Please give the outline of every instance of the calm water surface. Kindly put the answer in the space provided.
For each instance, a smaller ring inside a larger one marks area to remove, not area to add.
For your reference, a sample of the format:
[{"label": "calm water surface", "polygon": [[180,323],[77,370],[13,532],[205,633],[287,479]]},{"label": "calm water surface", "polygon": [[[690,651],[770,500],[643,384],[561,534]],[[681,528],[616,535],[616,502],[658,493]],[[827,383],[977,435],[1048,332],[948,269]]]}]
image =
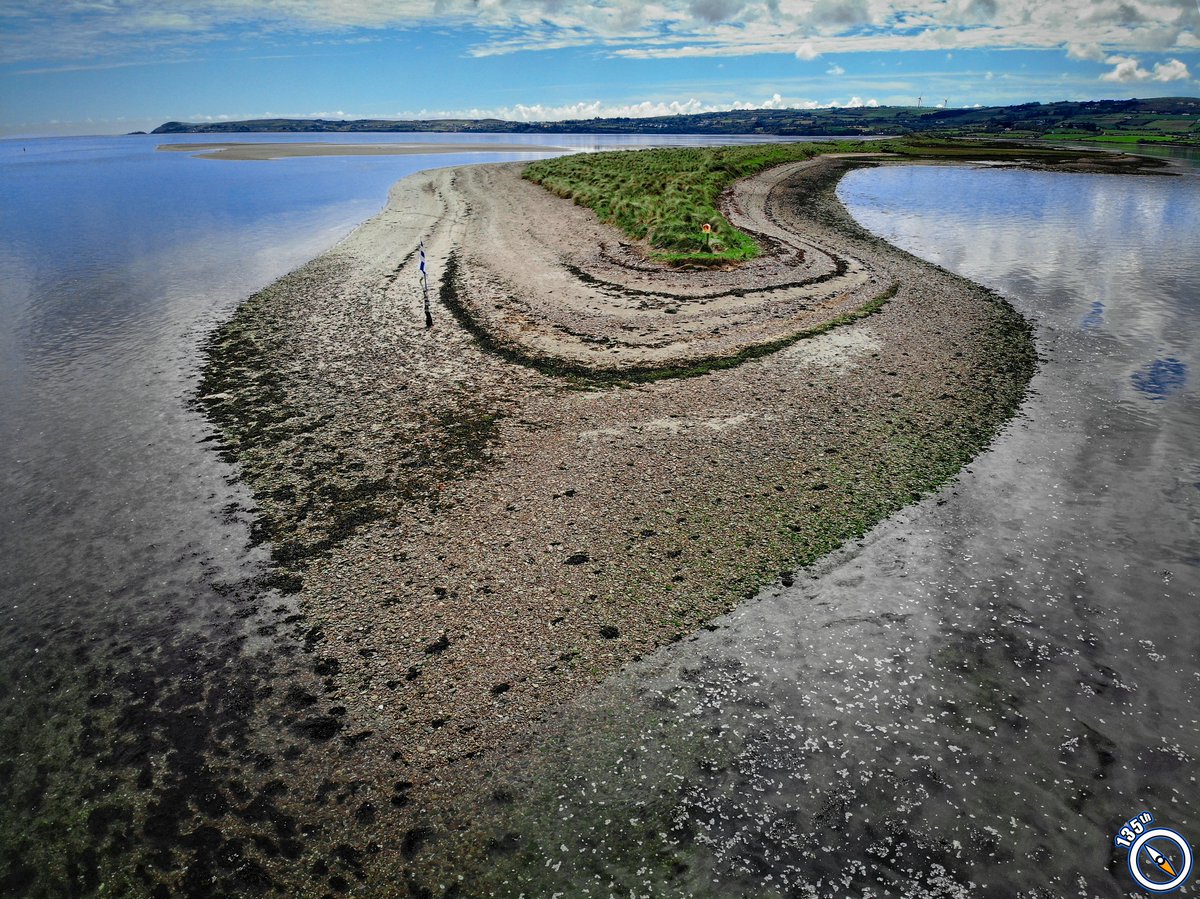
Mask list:
[{"label": "calm water surface", "polygon": [[[177,581],[211,576],[179,563],[185,545],[220,566],[245,564],[241,524],[232,530],[208,513],[223,506],[211,494],[244,500],[244,494],[223,484],[229,473],[197,439],[207,428],[186,402],[195,383],[199,340],[241,300],[329,246],[381,207],[392,182],[424,168],[542,157],[547,154],[444,154],[421,156],[286,159],[266,164],[205,160],[154,151],[159,142],[194,143],[224,139],[226,134],[0,141],[0,481],[6,500],[0,515],[0,587],[17,601],[10,621],[23,640],[34,622],[51,632],[62,623],[67,605],[94,611],[99,593],[157,585],[188,590]],[[654,143],[702,144],[717,142],[703,137],[579,136],[392,134],[235,135],[237,140],[347,143],[434,142],[553,144],[583,150]]]},{"label": "calm water surface", "polygon": [[510,794],[527,797],[494,828],[530,848],[502,864],[501,883],[592,895],[1011,897],[1110,897],[1138,895],[1112,839],[1125,819],[1146,809],[1200,845],[1200,544],[1200,255],[1200,179],[1056,174],[1006,169],[904,166],[857,170],[841,182],[840,196],[861,223],[909,251],[1002,291],[1035,323],[1043,362],[1017,421],[946,490],[904,511],[786,587],[777,586],[691,640],[659,651],[580,704],[534,770],[511,775]]}]

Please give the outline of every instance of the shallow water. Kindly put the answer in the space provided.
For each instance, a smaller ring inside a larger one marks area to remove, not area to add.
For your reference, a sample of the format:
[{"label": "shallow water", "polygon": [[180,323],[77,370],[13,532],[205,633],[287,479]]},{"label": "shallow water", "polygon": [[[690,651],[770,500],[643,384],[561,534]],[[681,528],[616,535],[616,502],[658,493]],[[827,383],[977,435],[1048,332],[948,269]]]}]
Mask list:
[{"label": "shallow water", "polygon": [[[252,759],[218,769],[211,757],[242,752],[259,697],[288,666],[291,602],[268,587],[267,548],[250,545],[251,497],[211,446],[207,422],[192,407],[202,337],[244,298],[332,244],[381,206],[391,182],[424,166],[484,161],[488,155],[285,161],[285,165],[219,163],[155,151],[159,137],[0,141],[0,320],[0,591],[4,599],[0,675],[0,894],[129,894],[190,867],[195,872],[186,891],[205,895],[214,863],[188,835],[228,809],[226,782]],[[158,873],[147,873],[144,861],[152,852]]]},{"label": "shallow water", "polygon": [[[218,459],[207,423],[192,406],[203,339],[241,300],[328,247],[383,205],[392,182],[423,168],[534,158],[544,154],[453,154],[231,162],[156,151],[158,143],[207,142],[224,135],[0,140],[0,598],[0,895],[132,894],[164,881],[193,896],[262,888],[272,880],[259,862],[298,870],[301,843],[300,824],[276,808],[288,764],[331,772],[340,762],[286,728],[296,709],[278,710],[274,691],[304,642],[303,626],[290,599],[270,588],[267,549],[250,545],[251,500],[232,467]],[[467,135],[464,142],[547,143],[584,150],[655,143],[702,144],[727,141],[688,137]],[[238,135],[249,141],[446,142],[448,135],[297,135]],[[232,815],[245,835],[214,836]],[[250,748],[250,734],[279,750],[263,756]]]},{"label": "shallow water", "polygon": [[[536,765],[509,776],[507,792],[522,798],[493,825],[513,851],[499,860],[492,884],[573,895],[1107,897],[1138,895],[1113,838],[1126,820],[1142,810],[1200,842],[1200,627],[1195,618],[1200,587],[1200,420],[1198,397],[1200,288],[1200,179],[1061,174],[1005,169],[904,166],[857,170],[838,190],[857,220],[907,250],[1000,291],[1034,322],[1043,361],[1019,416],[950,486],[893,518],[785,587],[778,584],[699,635],[636,664],[575,710]],[[1196,895],[1195,879],[1178,894]]]},{"label": "shallow water", "polygon": [[[219,163],[153,150],[162,137],[59,139],[0,143],[5,213],[0,227],[3,339],[0,351],[0,474],[7,501],[1,527],[4,591],[24,601],[15,619],[27,612],[52,630],[70,596],[90,610],[98,593],[164,588],[187,591],[213,578],[200,567],[179,565],[195,552],[220,557],[219,567],[246,565],[244,523],[230,531],[217,514],[227,502],[244,501],[246,493],[223,483],[231,474],[199,440],[209,429],[187,403],[198,370],[198,342],[237,302],[332,244],[381,206],[390,183],[425,166],[522,158],[516,154],[287,160],[275,165]],[[144,594],[132,602],[153,605]]]}]

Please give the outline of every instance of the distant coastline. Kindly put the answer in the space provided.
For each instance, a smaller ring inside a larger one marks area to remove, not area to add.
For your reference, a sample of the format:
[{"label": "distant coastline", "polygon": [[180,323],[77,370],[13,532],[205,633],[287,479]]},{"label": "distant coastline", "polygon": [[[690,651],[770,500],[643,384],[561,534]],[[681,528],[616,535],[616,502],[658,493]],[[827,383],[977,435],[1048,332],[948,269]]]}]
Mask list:
[{"label": "distant coastline", "polygon": [[247,161],[271,160],[286,158],[324,156],[368,156],[486,152],[491,153],[536,153],[561,152],[567,148],[527,144],[463,143],[408,143],[364,144],[245,142],[213,142],[206,143],[162,144],[155,148],[160,151],[193,153],[197,158]]},{"label": "distant coastline", "polygon": [[972,108],[896,106],[866,106],[811,109],[756,109],[638,118],[600,118],[546,122],[525,122],[496,119],[352,120],[278,118],[206,123],[166,122],[151,134],[310,133],[493,133],[554,134],[573,133],[804,136],[876,136],[925,135],[941,137],[1009,137],[1096,142],[1100,144],[1163,143],[1200,147],[1200,97],[1170,97],[1149,99],[1069,101]]}]

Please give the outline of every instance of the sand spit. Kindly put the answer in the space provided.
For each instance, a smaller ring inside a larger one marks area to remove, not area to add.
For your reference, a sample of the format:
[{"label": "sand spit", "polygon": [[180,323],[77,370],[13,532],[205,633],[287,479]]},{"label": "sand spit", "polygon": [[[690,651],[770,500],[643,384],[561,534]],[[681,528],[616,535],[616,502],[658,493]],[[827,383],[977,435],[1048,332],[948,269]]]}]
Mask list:
[{"label": "sand spit", "polygon": [[161,144],[156,150],[193,153],[197,158],[250,161],[272,160],[286,158],[324,156],[370,156],[488,152],[493,153],[531,153],[560,152],[566,148],[525,144],[443,143],[422,143],[342,144],[318,142],[292,143],[248,142],[212,142],[198,143]]},{"label": "sand spit", "polygon": [[[809,162],[781,167],[734,186],[722,199],[722,211],[737,227],[754,234],[767,252],[735,270],[670,268],[646,262],[646,251],[597,221],[592,211],[566,203],[545,205],[544,188],[520,180],[511,169],[473,167],[457,172],[450,187],[437,188],[452,216],[461,224],[451,293],[474,326],[483,331],[490,344],[553,369],[581,373],[647,373],[663,367],[682,368],[788,340],[817,329],[873,301],[890,288],[889,275],[844,250],[825,246],[777,221],[784,214],[770,198],[773,191],[814,164]],[[537,215],[513,217],[512,209],[538,209]]]},{"label": "sand spit", "polygon": [[[981,287],[901,252],[855,226],[832,192],[842,173],[864,159],[821,159],[769,171],[736,186],[724,200],[731,215],[760,234],[771,252],[740,271],[659,270],[588,212],[520,180],[520,164],[427,172],[395,184],[387,208],[340,245],[251,298],[212,339],[201,398],[260,503],[263,534],[274,542],[283,587],[299,591],[306,619],[296,625],[296,641],[310,654],[319,698],[296,711],[296,733],[335,743],[360,786],[344,812],[369,803],[380,864],[419,878],[421,833],[489,769],[488,756],[518,749],[553,708],[641,654],[690,632],[762,585],[824,554],[949,477],[987,442],[1016,409],[1036,361],[1027,324],[1010,307]],[[424,329],[415,250],[423,238],[429,258],[436,326]],[[677,365],[703,376],[629,380]],[[698,364],[720,355],[746,362],[725,368]],[[795,337],[841,322],[842,327],[797,342]]]}]

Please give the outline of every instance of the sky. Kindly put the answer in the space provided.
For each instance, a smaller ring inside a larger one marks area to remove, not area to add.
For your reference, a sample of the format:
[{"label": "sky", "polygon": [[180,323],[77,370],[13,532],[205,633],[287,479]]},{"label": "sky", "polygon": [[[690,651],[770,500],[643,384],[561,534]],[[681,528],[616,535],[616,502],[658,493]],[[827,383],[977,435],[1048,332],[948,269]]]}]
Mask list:
[{"label": "sky", "polygon": [[117,133],[150,129],[169,120],[200,122],[266,117],[379,118],[496,117],[515,120],[550,120],[747,108],[812,108],[824,106],[945,104],[954,107],[1081,99],[1200,95],[1200,0],[588,0],[0,0],[0,136]]}]

